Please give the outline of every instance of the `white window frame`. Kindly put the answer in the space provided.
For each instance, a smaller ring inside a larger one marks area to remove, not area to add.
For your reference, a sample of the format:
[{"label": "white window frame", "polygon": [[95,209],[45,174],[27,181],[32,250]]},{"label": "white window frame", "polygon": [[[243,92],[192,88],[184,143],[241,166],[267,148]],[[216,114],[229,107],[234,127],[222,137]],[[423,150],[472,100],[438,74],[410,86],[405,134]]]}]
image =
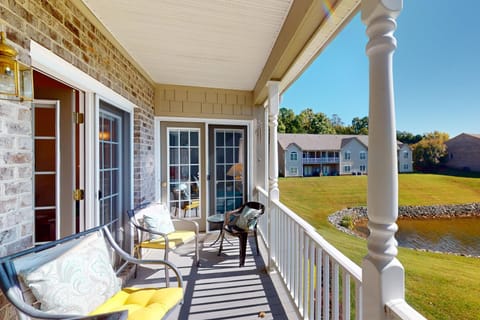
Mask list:
[{"label": "white window frame", "polygon": [[409,164],[405,163],[403,165],[403,169],[405,170],[409,170]]},{"label": "white window frame", "polygon": [[290,151],[290,161],[297,161],[298,159],[298,153],[296,151],[292,151],[291,153]]},{"label": "white window frame", "polygon": [[351,166],[349,165],[344,165],[344,172],[349,173],[351,172]]},{"label": "white window frame", "polygon": [[360,151],[359,155],[359,159],[361,160],[365,160],[366,158],[366,152],[364,151]]},{"label": "white window frame", "polygon": [[361,172],[366,172],[366,165],[360,165],[360,167],[359,167]]},{"label": "white window frame", "polygon": [[404,151],[403,153],[404,155],[404,159],[408,159],[409,158],[409,154],[408,151]]},{"label": "white window frame", "polygon": [[290,167],[289,170],[289,175],[294,176],[298,176],[298,168],[296,167]]},{"label": "white window frame", "polygon": [[344,160],[351,160],[351,152],[349,151],[345,151],[344,154]]}]

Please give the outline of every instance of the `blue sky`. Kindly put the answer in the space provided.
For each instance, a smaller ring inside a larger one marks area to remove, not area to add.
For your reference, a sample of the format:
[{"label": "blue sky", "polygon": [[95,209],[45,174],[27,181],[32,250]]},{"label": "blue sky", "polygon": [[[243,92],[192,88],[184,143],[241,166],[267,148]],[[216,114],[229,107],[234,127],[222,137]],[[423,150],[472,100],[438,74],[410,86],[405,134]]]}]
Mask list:
[{"label": "blue sky", "polygon": [[[395,34],[397,41],[397,49],[394,55],[394,78],[397,130],[420,134],[436,131],[448,132],[452,137],[464,132],[480,134],[480,24],[478,24],[478,12],[480,12],[480,1],[474,0],[461,1],[461,9],[459,2],[452,0],[405,0],[403,10],[397,21],[398,25]],[[368,116],[368,60],[364,50],[367,40],[365,28],[358,14],[304,73],[282,96],[281,106],[292,109],[297,114],[307,108],[311,108],[316,112],[323,112],[329,117],[337,113],[345,124],[350,124],[354,117]]]}]

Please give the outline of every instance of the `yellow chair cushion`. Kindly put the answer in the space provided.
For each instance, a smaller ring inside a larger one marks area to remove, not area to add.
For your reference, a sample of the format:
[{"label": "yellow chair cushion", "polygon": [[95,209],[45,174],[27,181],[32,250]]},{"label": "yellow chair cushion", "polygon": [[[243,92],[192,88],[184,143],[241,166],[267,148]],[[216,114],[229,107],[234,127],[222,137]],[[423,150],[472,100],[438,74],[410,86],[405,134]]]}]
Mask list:
[{"label": "yellow chair cushion", "polygon": [[[175,231],[168,234],[169,244],[170,250],[189,241],[195,238],[195,231]],[[147,240],[140,243],[139,246],[143,248],[165,249],[165,242],[163,237],[159,237],[161,238],[151,240]]]},{"label": "yellow chair cushion", "polygon": [[96,315],[104,313],[114,312],[124,310],[128,310],[128,320],[156,320],[160,319],[171,309],[179,303],[180,303],[183,298],[183,288],[163,288],[159,289],[149,288],[124,288],[94,310],[90,315]]}]

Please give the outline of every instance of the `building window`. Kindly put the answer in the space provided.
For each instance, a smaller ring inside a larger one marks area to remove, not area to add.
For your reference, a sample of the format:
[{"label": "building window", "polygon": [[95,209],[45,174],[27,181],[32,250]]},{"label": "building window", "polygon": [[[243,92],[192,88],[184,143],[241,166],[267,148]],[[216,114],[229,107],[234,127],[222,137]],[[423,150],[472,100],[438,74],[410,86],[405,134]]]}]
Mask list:
[{"label": "building window", "polygon": [[296,167],[290,167],[289,170],[291,176],[297,176],[298,174],[298,168]]},{"label": "building window", "polygon": [[360,165],[360,170],[361,172],[365,172],[366,170],[366,165]]},{"label": "building window", "polygon": [[344,167],[344,171],[345,173],[349,173],[351,170],[351,169],[350,165],[345,165]]},{"label": "building window", "polygon": [[404,151],[403,153],[404,159],[408,159],[409,157],[408,151]]},{"label": "building window", "polygon": [[346,151],[344,154],[344,160],[349,160],[351,159],[351,155],[350,151]]},{"label": "building window", "polygon": [[360,152],[359,156],[360,160],[365,160],[366,158],[366,152],[364,151],[360,151]]},{"label": "building window", "polygon": [[409,164],[403,164],[403,169],[405,170],[409,170]]},{"label": "building window", "polygon": [[293,151],[295,152],[291,152],[290,155],[290,160],[293,161],[297,161],[297,152]]}]

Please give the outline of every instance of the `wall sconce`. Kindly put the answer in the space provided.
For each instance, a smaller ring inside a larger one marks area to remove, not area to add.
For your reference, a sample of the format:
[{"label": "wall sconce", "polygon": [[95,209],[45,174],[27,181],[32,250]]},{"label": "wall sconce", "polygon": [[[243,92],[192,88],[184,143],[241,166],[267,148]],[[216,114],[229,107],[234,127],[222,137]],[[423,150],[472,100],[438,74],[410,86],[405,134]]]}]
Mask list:
[{"label": "wall sconce", "polygon": [[0,94],[2,98],[13,99],[17,98],[21,100],[33,100],[33,78],[32,69],[16,60],[17,52],[14,48],[6,43],[6,33],[2,31],[0,34]]}]

